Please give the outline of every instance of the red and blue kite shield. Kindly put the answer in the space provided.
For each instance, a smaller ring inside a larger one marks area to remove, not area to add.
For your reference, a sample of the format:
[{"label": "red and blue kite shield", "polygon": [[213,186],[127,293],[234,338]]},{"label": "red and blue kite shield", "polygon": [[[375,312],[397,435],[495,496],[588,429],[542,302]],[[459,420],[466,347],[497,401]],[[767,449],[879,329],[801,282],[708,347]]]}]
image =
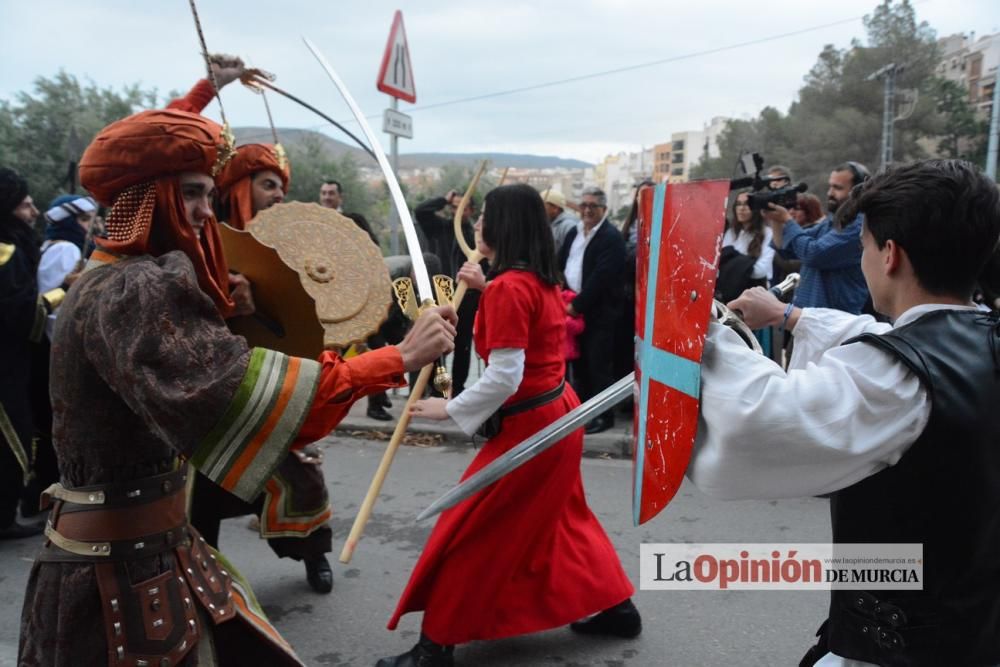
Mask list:
[{"label": "red and blue kite shield", "polygon": [[641,192],[636,275],[636,379],[639,397],[634,410],[633,520],[637,526],[653,518],[668,504],[680,486],[688,465],[697,428],[700,388],[700,364],[713,301],[729,185],[729,181],[706,181],[665,185]]}]

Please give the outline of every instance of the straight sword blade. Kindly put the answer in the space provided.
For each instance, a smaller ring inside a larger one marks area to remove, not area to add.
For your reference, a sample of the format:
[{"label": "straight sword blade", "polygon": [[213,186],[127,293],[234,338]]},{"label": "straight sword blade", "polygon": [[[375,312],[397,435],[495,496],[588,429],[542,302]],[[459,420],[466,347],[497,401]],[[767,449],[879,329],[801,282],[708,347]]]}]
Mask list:
[{"label": "straight sword blade", "polygon": [[418,521],[432,516],[455,505],[518,468],[548,449],[581,426],[606,410],[622,402],[632,395],[635,382],[635,373],[630,373],[603,391],[523,441],[495,460],[444,494],[417,517]]}]

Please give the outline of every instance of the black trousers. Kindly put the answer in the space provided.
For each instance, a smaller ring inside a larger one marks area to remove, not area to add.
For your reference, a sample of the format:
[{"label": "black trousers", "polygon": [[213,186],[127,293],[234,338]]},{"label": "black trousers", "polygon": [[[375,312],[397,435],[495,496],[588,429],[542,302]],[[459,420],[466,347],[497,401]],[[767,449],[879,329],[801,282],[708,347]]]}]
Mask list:
[{"label": "black trousers", "polygon": [[[614,375],[614,357],[612,353],[616,321],[610,318],[607,326],[593,327],[588,323],[578,339],[580,350],[580,357],[572,362],[575,383],[574,388],[582,401],[588,400],[608,387],[617,379]],[[613,419],[613,410],[608,410],[603,415]]]}]

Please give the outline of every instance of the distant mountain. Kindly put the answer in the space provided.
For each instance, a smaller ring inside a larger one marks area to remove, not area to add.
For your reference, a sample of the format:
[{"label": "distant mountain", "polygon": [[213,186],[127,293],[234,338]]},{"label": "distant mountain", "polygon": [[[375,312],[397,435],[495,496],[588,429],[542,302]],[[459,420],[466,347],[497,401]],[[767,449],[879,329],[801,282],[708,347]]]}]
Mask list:
[{"label": "distant mountain", "polygon": [[496,153],[400,153],[400,168],[427,167],[440,167],[449,163],[455,163],[466,166],[475,166],[483,160],[490,160],[494,166],[501,168],[506,167],[533,169],[554,168],[581,169],[594,166],[593,164],[575,159],[560,158],[555,156],[541,156],[526,154]]},{"label": "distant mountain", "polygon": [[[401,153],[399,157],[400,169],[438,167],[451,163],[466,166],[475,166],[484,159],[488,159],[497,167],[509,167],[535,169],[554,168],[581,169],[594,165],[580,160],[538,155],[502,153]],[[310,130],[278,128],[278,135],[283,145],[290,147],[309,141],[316,141],[331,158],[338,158],[349,153],[357,162],[359,166],[368,166],[372,161],[363,150],[353,145],[333,139],[325,134]],[[273,141],[270,127],[238,127],[233,129],[237,144],[259,142],[267,143]]]}]

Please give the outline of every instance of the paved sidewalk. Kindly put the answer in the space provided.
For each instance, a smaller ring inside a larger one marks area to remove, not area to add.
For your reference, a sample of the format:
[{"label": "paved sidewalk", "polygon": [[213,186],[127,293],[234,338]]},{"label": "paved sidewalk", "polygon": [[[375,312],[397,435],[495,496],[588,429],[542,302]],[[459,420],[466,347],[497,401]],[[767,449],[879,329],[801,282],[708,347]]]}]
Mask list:
[{"label": "paved sidewalk", "polygon": [[[632,443],[632,417],[616,411],[616,423],[614,427],[602,433],[584,436],[584,455],[603,456],[615,458],[630,458]],[[393,406],[389,411],[394,417],[394,421],[377,421],[366,416],[367,398],[357,401],[346,418],[338,425],[337,430],[342,432],[359,431],[376,431],[391,433],[394,429],[401,410],[406,401],[406,389],[394,393],[389,392]],[[438,434],[451,443],[471,443],[472,439],[466,435],[456,426],[447,422],[436,422],[412,419],[407,432]]]}]

